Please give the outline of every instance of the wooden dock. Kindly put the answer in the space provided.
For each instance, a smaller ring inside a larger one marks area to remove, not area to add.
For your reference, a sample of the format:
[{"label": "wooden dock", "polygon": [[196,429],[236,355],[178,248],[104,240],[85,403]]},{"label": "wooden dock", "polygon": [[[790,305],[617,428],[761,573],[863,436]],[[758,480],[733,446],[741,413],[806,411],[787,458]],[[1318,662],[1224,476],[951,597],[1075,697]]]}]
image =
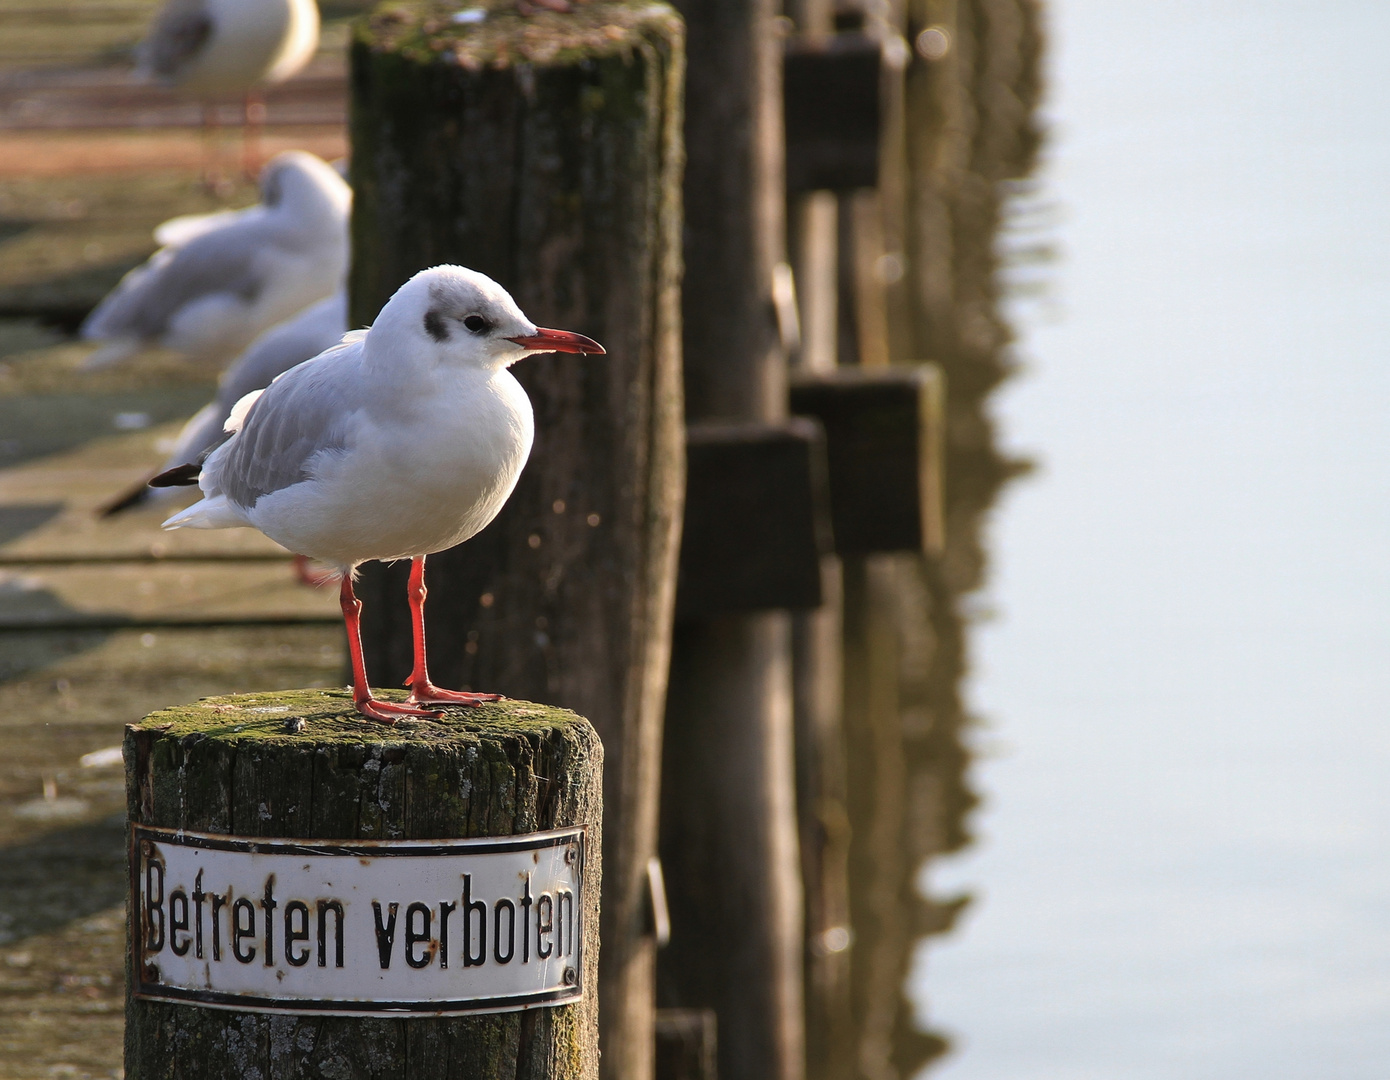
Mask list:
[{"label": "wooden dock", "polygon": [[[198,179],[204,155],[199,110],[164,90],[137,85],[129,76],[129,53],[156,5],[152,0],[93,0],[57,3],[0,0],[0,739],[0,1072],[7,1080],[112,1078],[121,1076],[124,923],[123,781],[119,759],[97,753],[119,745],[123,726],[162,706],[213,694],[340,683],[343,660],[335,594],[297,583],[286,552],[252,531],[163,533],[158,525],[188,494],[111,519],[98,518],[97,508],[158,465],[182,422],[211,396],[216,374],[169,355],[151,353],[117,369],[85,374],[78,367],[89,350],[70,336],[82,316],[123,274],[153,251],[151,229],[170,216],[254,202],[255,186],[236,178],[220,196],[208,193]],[[297,146],[331,158],[345,153],[343,48],[348,17],[365,5],[328,1],[322,52],[303,74],[270,96],[264,152]],[[227,107],[219,139],[229,172],[238,161],[234,109]]]}]

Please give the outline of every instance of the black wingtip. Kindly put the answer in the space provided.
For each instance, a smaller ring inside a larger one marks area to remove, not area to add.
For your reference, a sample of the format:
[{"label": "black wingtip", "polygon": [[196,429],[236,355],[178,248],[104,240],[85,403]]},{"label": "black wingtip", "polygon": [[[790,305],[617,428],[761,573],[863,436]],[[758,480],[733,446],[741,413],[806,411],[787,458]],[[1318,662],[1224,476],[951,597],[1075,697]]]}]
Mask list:
[{"label": "black wingtip", "polygon": [[201,464],[183,464],[167,470],[155,476],[148,481],[148,486],[158,488],[196,485],[202,470]]},{"label": "black wingtip", "polygon": [[133,485],[115,498],[98,508],[97,515],[101,519],[109,518],[143,502],[150,497],[148,483],[143,481]]}]

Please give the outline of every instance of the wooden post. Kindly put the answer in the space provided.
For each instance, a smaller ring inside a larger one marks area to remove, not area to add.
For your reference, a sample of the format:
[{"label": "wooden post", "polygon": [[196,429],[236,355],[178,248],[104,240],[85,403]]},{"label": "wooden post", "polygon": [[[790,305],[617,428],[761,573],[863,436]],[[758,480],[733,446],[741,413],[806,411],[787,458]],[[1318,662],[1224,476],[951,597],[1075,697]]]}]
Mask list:
[{"label": "wooden post", "polygon": [[[126,730],[125,745],[128,815],[133,824],[231,836],[348,840],[394,840],[506,836],[582,824],[590,827],[585,879],[597,884],[603,749],[587,720],[563,710],[513,701],[466,712],[455,710],[444,721],[389,728],[360,720],[345,692],[308,690],[209,699],[156,713]],[[419,1080],[506,1076],[542,1080],[597,1080],[597,995],[589,993],[577,1004],[485,1015],[378,1019],[350,1016],[269,1014],[127,998],[125,1075],[132,1080],[245,1080],[249,1077],[371,1077]],[[598,889],[584,888],[583,977],[592,988],[598,953]],[[140,912],[133,912],[129,932],[138,949],[143,938]]]},{"label": "wooden post", "polygon": [[[496,522],[461,548],[430,558],[428,616],[434,674],[440,683],[554,702],[591,716],[607,748],[602,996],[604,1077],[648,1080],[653,1066],[654,944],[648,919],[647,864],[656,853],[661,730],[669,653],[684,463],[680,369],[679,267],[683,27],[672,10],[658,3],[595,0],[566,15],[536,7],[530,17],[493,11],[482,22],[450,21],[427,5],[385,7],[360,28],[352,50],[353,320],[367,323],[395,288],[421,267],[453,261],[486,272],[508,288],[531,319],[592,335],[609,350],[603,358],[534,356],[515,368],[535,407],[537,440],[518,487]],[[368,668],[385,685],[403,680],[411,666],[403,567],[372,566],[361,583]]]},{"label": "wooden post", "polygon": [[717,1080],[717,1016],[711,1009],[664,1009],[658,1011],[656,1027],[657,1041],[657,1075],[663,1080]]},{"label": "wooden post", "polygon": [[[673,652],[663,776],[661,847],[671,905],[672,942],[662,954],[660,983],[663,1005],[714,1008],[718,1025],[718,1067],[721,1080],[800,1080],[804,1067],[801,967],[802,926],[792,750],[791,625],[785,610],[692,618],[678,625]],[[786,416],[786,370],[772,296],[774,267],[785,259],[785,203],[777,6],[769,0],[686,0],[678,6],[688,21],[690,57],[686,131],[686,271],[683,296],[688,421],[773,422]]]}]

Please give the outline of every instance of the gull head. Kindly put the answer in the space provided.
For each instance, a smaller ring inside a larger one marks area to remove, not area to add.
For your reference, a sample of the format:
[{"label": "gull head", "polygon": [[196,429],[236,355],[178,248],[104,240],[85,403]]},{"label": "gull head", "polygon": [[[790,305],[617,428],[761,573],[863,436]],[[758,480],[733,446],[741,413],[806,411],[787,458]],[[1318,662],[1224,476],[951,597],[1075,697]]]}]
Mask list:
[{"label": "gull head", "polygon": [[462,267],[443,265],[419,272],[397,291],[381,312],[371,332],[382,330],[391,340],[410,343],[411,349],[424,351],[441,363],[495,370],[506,367],[530,354],[552,352],[604,354],[602,345],[577,333],[538,327],[525,316],[505,288],[485,275]]},{"label": "gull head", "polygon": [[351,190],[341,176],[332,166],[310,153],[292,150],[278,154],[264,166],[259,179],[263,205],[270,210],[288,209],[294,214],[325,203],[338,214],[346,215],[351,202]]}]

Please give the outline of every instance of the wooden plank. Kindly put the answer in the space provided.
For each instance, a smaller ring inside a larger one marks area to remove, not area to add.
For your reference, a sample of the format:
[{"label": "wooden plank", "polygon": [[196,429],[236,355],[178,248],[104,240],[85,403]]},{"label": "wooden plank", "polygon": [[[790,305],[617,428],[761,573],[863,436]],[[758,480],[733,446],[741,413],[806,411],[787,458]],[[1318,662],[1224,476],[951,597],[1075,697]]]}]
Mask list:
[{"label": "wooden plank", "polygon": [[[99,518],[97,509],[116,494],[145,477],[164,459],[158,444],[178,432],[177,422],[117,436],[98,435],[83,442],[81,429],[69,434],[70,450],[37,457],[20,466],[0,470],[0,565],[193,559],[288,560],[289,553],[253,529],[161,531],[159,522],[196,498],[196,492],[180,488],[173,498],[156,501],[110,519]],[[102,432],[110,430],[113,405],[130,401],[122,396],[94,409],[88,420]],[[0,407],[10,404],[44,415],[44,403],[33,398],[0,399]],[[51,426],[45,429],[44,437],[62,443]],[[186,399],[200,402],[204,390]]]},{"label": "wooden plank", "polygon": [[795,39],[787,44],[784,62],[784,112],[786,136],[786,187],[790,195],[820,190],[848,190],[877,186],[879,166],[881,49],[877,42],[857,33]]},{"label": "wooden plank", "polygon": [[831,511],[837,552],[841,555],[910,550],[938,552],[944,540],[942,458],[944,381],[938,369],[931,365],[909,367],[871,370],[844,367],[829,373],[801,373],[794,378],[790,392],[792,412],[816,417],[825,428]]},{"label": "wooden plank", "polygon": [[689,426],[687,442],[688,478],[677,594],[677,618],[690,619],[758,610],[815,608],[821,604],[820,559],[832,549],[823,435],[818,424],[802,419],[775,425],[706,422]]},{"label": "wooden plank", "polygon": [[243,563],[224,560],[211,563],[82,564],[62,566],[13,566],[0,569],[0,628],[152,625],[207,625],[251,623],[335,622],[339,617],[336,593],[330,589],[314,589],[298,582],[287,563]]}]

